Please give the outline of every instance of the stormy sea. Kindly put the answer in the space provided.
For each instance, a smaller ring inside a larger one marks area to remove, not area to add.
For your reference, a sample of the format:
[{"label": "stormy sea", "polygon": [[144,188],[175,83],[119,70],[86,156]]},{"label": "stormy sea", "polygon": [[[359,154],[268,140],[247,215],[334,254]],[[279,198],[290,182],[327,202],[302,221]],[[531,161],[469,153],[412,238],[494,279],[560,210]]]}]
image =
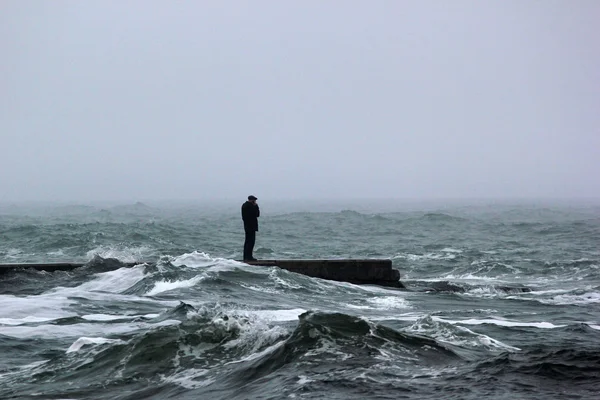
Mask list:
[{"label": "stormy sea", "polygon": [[596,399],[600,398],[600,202],[588,201],[453,201],[261,202],[261,216],[254,256],[261,259],[389,258],[400,272],[404,289],[321,280],[270,267],[251,266],[235,260],[242,259],[243,230],[240,215],[240,203],[141,203],[97,205],[75,204],[4,204],[0,206],[0,263],[85,262],[85,266],[70,271],[44,272],[26,268],[0,273],[0,399]]}]

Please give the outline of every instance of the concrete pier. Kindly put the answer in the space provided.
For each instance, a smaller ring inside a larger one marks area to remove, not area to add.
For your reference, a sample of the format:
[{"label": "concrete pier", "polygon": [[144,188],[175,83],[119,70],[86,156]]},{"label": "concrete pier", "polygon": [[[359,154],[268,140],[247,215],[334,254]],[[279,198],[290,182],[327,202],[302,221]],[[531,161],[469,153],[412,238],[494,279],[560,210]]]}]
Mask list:
[{"label": "concrete pier", "polygon": [[[58,271],[68,271],[85,266],[88,263],[79,263],[59,262],[54,263],[24,263],[4,264],[0,264],[0,276],[10,271],[18,269],[33,269],[41,271],[53,272]],[[128,267],[132,267],[136,265],[142,264],[145,262],[127,262],[119,264]]]},{"label": "concrete pier", "polygon": [[[346,282],[357,284],[372,284],[400,288],[404,287],[400,281],[400,274],[398,270],[393,269],[391,260],[387,259],[332,259],[330,260],[263,260],[244,262],[248,264],[259,266],[276,266],[289,271],[323,279]],[[69,271],[87,265],[83,263],[22,263],[20,264],[0,264],[0,275],[4,274],[11,270],[27,268],[50,272],[59,271]],[[142,262],[119,264],[129,267],[144,263]]]},{"label": "concrete pier", "polygon": [[404,287],[400,281],[400,275],[399,271],[392,268],[392,261],[388,259],[332,259],[328,260],[263,260],[244,262],[251,265],[266,266],[274,266],[294,272],[309,276],[323,279],[347,282],[357,284],[373,284],[400,288]]}]

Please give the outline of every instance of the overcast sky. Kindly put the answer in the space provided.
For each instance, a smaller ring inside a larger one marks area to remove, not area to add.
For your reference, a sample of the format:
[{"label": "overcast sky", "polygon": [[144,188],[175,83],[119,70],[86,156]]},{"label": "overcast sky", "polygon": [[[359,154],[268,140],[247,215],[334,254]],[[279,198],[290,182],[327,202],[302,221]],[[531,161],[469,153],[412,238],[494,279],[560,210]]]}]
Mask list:
[{"label": "overcast sky", "polygon": [[399,198],[600,197],[600,1],[494,1],[167,1],[53,1],[1,0],[0,7],[0,201],[55,200],[59,201],[240,198],[252,193],[261,198]]}]

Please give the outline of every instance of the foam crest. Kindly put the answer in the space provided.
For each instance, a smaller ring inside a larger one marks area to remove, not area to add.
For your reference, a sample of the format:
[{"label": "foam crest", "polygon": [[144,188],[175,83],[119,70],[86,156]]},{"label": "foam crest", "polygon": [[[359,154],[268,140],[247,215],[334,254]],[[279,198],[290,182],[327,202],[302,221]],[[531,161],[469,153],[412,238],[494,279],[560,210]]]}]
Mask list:
[{"label": "foam crest", "polygon": [[[74,312],[66,311],[65,309],[76,302],[67,298],[66,296],[56,296],[45,294],[41,295],[21,297],[10,295],[0,295],[0,310],[2,310],[3,317],[14,322],[16,322],[10,325],[20,325],[21,323],[16,323],[20,320],[27,319],[44,319],[48,321],[61,318],[75,316]],[[35,322],[33,320],[29,321],[24,320],[22,323]]]},{"label": "foam crest", "polygon": [[237,261],[224,258],[213,258],[208,253],[195,251],[191,253],[186,253],[173,258],[170,262],[176,266],[185,266],[189,268],[209,268],[210,271],[226,271],[246,265]]},{"label": "foam crest", "polygon": [[53,320],[55,318],[49,318],[30,316],[26,316],[28,317],[20,318],[0,318],[0,325],[21,325],[30,323],[34,323],[45,322]]},{"label": "foam crest", "polygon": [[5,255],[3,255],[7,258],[12,259],[18,258],[21,254],[22,256],[23,252],[21,249],[17,248],[9,248],[8,250],[7,248]]},{"label": "foam crest", "polygon": [[[474,275],[472,272],[457,275],[453,273],[446,274],[437,279],[437,280],[441,279],[446,280],[457,281],[461,281],[466,283],[471,282],[482,282],[480,281],[489,282],[497,282],[502,283],[504,282],[496,277],[483,276],[479,275]],[[434,280],[436,279],[431,279]]]},{"label": "foam crest", "polygon": [[274,268],[270,268],[269,277],[272,281],[274,281],[276,285],[285,289],[300,289],[302,285],[295,284],[282,278],[279,274],[279,273],[278,269]]},{"label": "foam crest", "polygon": [[95,274],[95,279],[72,288],[59,287],[48,292],[50,294],[70,296],[75,296],[80,295],[85,298],[88,292],[96,292],[119,293],[128,289],[145,277],[144,267],[141,265],[135,267],[129,268],[124,267],[117,270]]},{"label": "foam crest", "polygon": [[179,372],[168,377],[163,377],[163,381],[167,383],[172,383],[180,386],[187,389],[195,389],[207,386],[215,382],[215,378],[197,379],[207,375],[211,371],[207,369],[202,369],[188,368]]},{"label": "foam crest", "polygon": [[373,304],[378,308],[384,310],[390,310],[400,308],[411,308],[410,303],[401,297],[397,296],[385,296],[383,297],[376,297],[368,299],[367,298],[367,302]]},{"label": "foam crest", "polygon": [[259,314],[249,314],[246,318],[234,317],[235,321],[230,322],[235,324],[236,329],[238,329],[238,337],[224,344],[225,348],[241,347],[248,349],[250,353],[254,353],[264,346],[269,345],[275,341],[282,338],[288,334],[288,330],[283,327],[270,325],[274,321],[264,317]]},{"label": "foam crest", "polygon": [[95,337],[105,335],[119,335],[137,331],[141,329],[150,329],[164,326],[177,325],[181,323],[179,320],[166,320],[153,324],[149,323],[131,322],[117,324],[85,323],[65,325],[60,325],[50,324],[31,326],[24,325],[14,326],[0,327],[0,334],[21,339],[27,338],[63,339],[66,337]]},{"label": "foam crest", "polygon": [[538,301],[545,304],[560,305],[581,305],[596,304],[600,303],[600,293],[596,292],[589,292],[578,295],[572,294],[564,294],[556,296],[550,299],[538,299]]},{"label": "foam crest", "polygon": [[463,253],[463,250],[456,249],[450,248],[445,248],[441,250],[442,252],[453,253]]},{"label": "foam crest", "polygon": [[265,293],[270,294],[281,294],[282,292],[274,288],[257,286],[255,285],[240,284],[240,286],[253,291]]},{"label": "foam crest", "polygon": [[474,332],[465,327],[455,325],[451,322],[437,317],[427,316],[419,319],[407,329],[407,331],[425,335],[433,338],[440,342],[448,343],[462,347],[473,348],[482,347],[489,350],[516,351],[521,349],[508,345],[486,335]]},{"label": "foam crest", "polygon": [[485,319],[477,319],[455,320],[442,320],[444,321],[453,324],[475,325],[490,324],[499,326],[510,327],[532,327],[542,329],[552,329],[564,327],[567,325],[556,325],[550,322],[518,322],[492,318],[487,318]]},{"label": "foam crest", "polygon": [[188,280],[174,281],[167,281],[163,280],[155,283],[153,288],[146,293],[145,296],[154,296],[165,292],[174,290],[178,289],[187,288],[193,287],[200,282],[206,277],[203,276],[197,276]]},{"label": "foam crest", "polygon": [[243,311],[237,311],[241,315],[248,316],[252,315],[258,317],[258,319],[268,322],[297,321],[299,316],[308,310],[298,308],[296,309],[272,310]]},{"label": "foam crest", "polygon": [[89,321],[96,321],[103,322],[107,321],[128,320],[135,319],[139,318],[150,319],[158,317],[160,314],[133,315],[119,315],[97,314],[89,314],[81,316],[82,319]]},{"label": "foam crest", "polygon": [[271,353],[275,351],[285,345],[285,341],[281,341],[270,346],[261,351],[252,353],[238,360],[230,361],[232,362],[225,363],[225,365],[240,363],[244,362],[251,361],[262,358],[262,357]]},{"label": "foam crest", "polygon": [[452,260],[456,258],[462,251],[458,250],[452,250],[454,251],[449,251],[442,253],[428,253],[420,255],[418,254],[403,253],[395,255],[392,259],[405,259],[411,261],[434,260]]},{"label": "foam crest", "polygon": [[129,247],[107,246],[99,246],[87,252],[86,255],[87,259],[91,261],[93,259],[98,256],[105,259],[108,258],[112,258],[117,259],[122,262],[140,262],[152,254],[153,250],[149,246]]},{"label": "foam crest", "polygon": [[[297,320],[299,315],[306,311],[302,309],[266,310],[218,310],[221,306],[217,305],[217,313],[214,307],[207,309],[203,308],[197,312],[197,317],[202,320],[209,315],[213,315],[202,330],[203,334],[208,335],[214,340],[220,341],[225,349],[239,348],[247,354],[252,354],[286,337],[289,333],[287,329],[277,323]],[[187,318],[194,319],[193,313],[189,313]]]},{"label": "foam crest", "polygon": [[125,343],[124,341],[117,339],[110,339],[102,337],[81,337],[75,341],[69,348],[65,353],[70,353],[79,351],[83,346],[90,345],[96,345],[110,343]]}]

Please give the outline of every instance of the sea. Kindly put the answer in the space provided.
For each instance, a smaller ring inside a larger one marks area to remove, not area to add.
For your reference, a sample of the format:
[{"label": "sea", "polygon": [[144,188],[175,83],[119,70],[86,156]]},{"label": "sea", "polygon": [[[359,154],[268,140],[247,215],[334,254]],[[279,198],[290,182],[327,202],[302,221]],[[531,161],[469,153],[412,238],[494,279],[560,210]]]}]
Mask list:
[{"label": "sea", "polygon": [[0,205],[0,263],[85,262],[85,266],[68,271],[45,272],[26,268],[0,273],[0,399],[543,399],[600,399],[600,200],[347,200],[258,200],[262,210],[254,255],[259,259],[390,259],[400,274],[404,289],[314,279],[274,267],[251,266],[241,262],[244,236],[240,212],[241,201],[93,203],[8,203]]}]

